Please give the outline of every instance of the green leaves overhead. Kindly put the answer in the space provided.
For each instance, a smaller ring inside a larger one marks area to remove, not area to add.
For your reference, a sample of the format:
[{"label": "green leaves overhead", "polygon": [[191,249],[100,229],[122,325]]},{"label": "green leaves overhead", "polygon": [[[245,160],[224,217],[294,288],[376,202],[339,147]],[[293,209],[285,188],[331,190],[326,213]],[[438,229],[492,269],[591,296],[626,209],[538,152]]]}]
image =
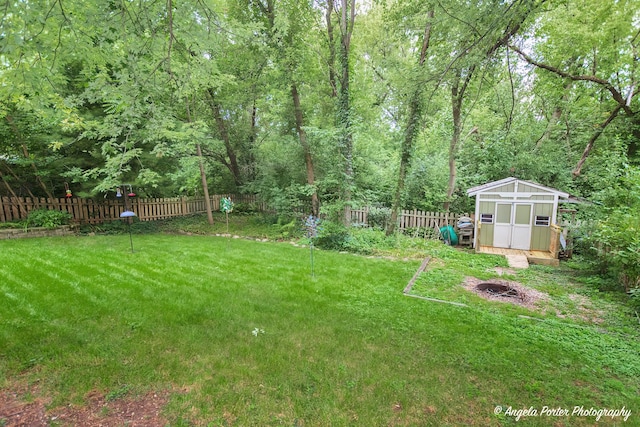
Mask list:
[{"label": "green leaves overhead", "polygon": [[[131,182],[145,195],[193,194],[203,171],[216,192],[259,191],[265,195],[292,194],[302,205],[317,196],[321,202],[390,203],[401,172],[410,181],[398,194],[399,205],[438,211],[447,201],[464,208],[463,188],[512,175],[589,196],[600,183],[619,176],[622,165],[636,162],[640,137],[638,63],[640,39],[637,0],[399,1],[355,2],[355,19],[351,20],[351,2],[290,0],[168,0],[148,2],[80,0],[7,1],[0,10],[0,175],[0,194],[33,195],[61,194],[67,181],[74,185],[74,194],[91,195],[108,189],[118,182]],[[452,194],[445,176],[457,170]],[[194,160],[200,145],[203,170]],[[348,41],[348,54],[341,50]]]}]

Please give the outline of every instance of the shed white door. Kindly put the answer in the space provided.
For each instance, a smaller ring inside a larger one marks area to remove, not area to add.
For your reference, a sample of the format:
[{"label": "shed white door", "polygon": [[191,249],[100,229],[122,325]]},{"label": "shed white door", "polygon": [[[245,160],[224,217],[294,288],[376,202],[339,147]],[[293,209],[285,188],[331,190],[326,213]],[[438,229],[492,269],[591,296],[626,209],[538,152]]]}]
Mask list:
[{"label": "shed white door", "polygon": [[533,209],[531,204],[515,203],[496,203],[496,207],[494,229],[494,238],[493,247],[508,248],[526,250],[530,250],[531,232],[531,217]]},{"label": "shed white door", "polygon": [[494,227],[494,237],[493,246],[501,248],[509,248],[511,244],[511,236],[512,228],[511,224],[512,216],[512,203],[496,203],[496,207]]},{"label": "shed white door", "polygon": [[530,250],[531,232],[531,217],[533,209],[531,204],[523,204],[519,203],[514,205],[513,222],[511,240],[511,248],[515,249],[526,250]]}]

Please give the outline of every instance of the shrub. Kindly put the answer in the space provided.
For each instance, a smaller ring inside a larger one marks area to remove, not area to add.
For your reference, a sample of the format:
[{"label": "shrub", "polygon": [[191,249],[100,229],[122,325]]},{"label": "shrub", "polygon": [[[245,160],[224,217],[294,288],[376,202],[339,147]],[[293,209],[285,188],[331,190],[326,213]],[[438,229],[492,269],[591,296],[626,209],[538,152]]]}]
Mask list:
[{"label": "shrub", "polygon": [[627,292],[634,288],[640,287],[640,226],[640,168],[630,169],[617,183],[601,192],[602,207],[599,212],[595,212],[599,217],[599,221],[595,221],[592,229],[587,229],[581,246],[588,246],[584,254],[600,273],[615,277]]},{"label": "shrub", "polygon": [[350,238],[348,230],[343,224],[331,221],[324,221],[318,232],[318,236],[315,241],[316,246],[323,249],[334,250],[338,250],[340,251],[348,249],[348,242]]},{"label": "shrub", "polygon": [[278,238],[285,238],[283,239],[299,236],[302,234],[302,231],[297,218],[293,218],[286,216],[279,216],[276,224],[271,225],[272,230],[278,235]]},{"label": "shrub", "polygon": [[370,254],[382,249],[389,249],[397,247],[399,243],[396,236],[387,237],[383,231],[378,229],[363,227],[346,227],[340,223],[325,221],[320,225],[318,236],[315,241],[315,246],[325,249],[332,250],[345,251],[363,254]]},{"label": "shrub", "polygon": [[599,268],[606,270],[616,276],[626,291],[640,286],[640,241],[638,234],[640,230],[640,219],[636,213],[618,211],[606,220],[600,222],[591,237],[597,257],[598,262],[602,264]]},{"label": "shrub", "polygon": [[349,237],[346,243],[346,249],[352,252],[364,254],[371,254],[377,249],[387,249],[394,246],[394,242],[389,242],[390,239],[386,237],[384,232],[378,229],[368,228],[349,228]]},{"label": "shrub", "polygon": [[71,214],[65,211],[39,209],[30,212],[25,223],[25,227],[38,227],[55,228],[69,223],[72,218]]},{"label": "shrub", "polygon": [[630,300],[630,304],[633,308],[634,310],[639,311],[640,309],[640,288],[634,288],[629,291]]},{"label": "shrub", "polygon": [[259,204],[257,203],[236,203],[234,206],[234,212],[238,213],[247,214],[253,214],[261,212],[261,208]]},{"label": "shrub", "polygon": [[385,229],[389,220],[391,219],[391,209],[386,207],[371,207],[368,212],[367,217],[368,224],[369,226],[381,229]]}]

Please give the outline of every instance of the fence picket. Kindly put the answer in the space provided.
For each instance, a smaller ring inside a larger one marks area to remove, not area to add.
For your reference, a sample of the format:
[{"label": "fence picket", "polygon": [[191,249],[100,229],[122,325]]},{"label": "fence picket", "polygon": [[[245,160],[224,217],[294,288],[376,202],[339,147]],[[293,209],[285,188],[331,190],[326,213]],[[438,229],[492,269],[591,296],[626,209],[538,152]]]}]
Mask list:
[{"label": "fence picket", "polygon": [[[398,230],[416,229],[416,233],[420,229],[427,229],[440,228],[449,225],[456,227],[458,219],[463,216],[471,216],[467,213],[460,214],[456,213],[428,212],[415,209],[411,210],[401,210],[398,220]],[[368,208],[351,209],[352,222],[367,225],[367,216]]]}]

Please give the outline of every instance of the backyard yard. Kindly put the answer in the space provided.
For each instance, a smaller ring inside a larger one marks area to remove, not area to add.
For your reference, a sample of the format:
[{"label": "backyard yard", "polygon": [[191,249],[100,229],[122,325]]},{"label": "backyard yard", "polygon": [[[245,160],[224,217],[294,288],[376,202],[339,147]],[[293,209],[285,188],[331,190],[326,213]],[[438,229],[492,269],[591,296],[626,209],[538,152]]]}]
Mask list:
[{"label": "backyard yard", "polygon": [[[258,426],[277,425],[295,426],[358,425],[426,426],[583,425],[640,425],[640,329],[634,316],[614,298],[601,294],[578,269],[533,266],[523,271],[509,271],[503,258],[453,249],[436,242],[426,242],[411,254],[363,255],[315,250],[313,276],[310,267],[310,248],[286,242],[262,241],[211,235],[171,235],[158,233],[133,235],[134,253],[127,234],[60,237],[0,241],[0,425]],[[462,286],[470,278],[486,280],[500,277],[543,295],[531,306],[488,300]],[[465,304],[461,306],[407,297],[402,292],[426,256],[432,257],[426,270],[417,279],[411,294]]]}]

